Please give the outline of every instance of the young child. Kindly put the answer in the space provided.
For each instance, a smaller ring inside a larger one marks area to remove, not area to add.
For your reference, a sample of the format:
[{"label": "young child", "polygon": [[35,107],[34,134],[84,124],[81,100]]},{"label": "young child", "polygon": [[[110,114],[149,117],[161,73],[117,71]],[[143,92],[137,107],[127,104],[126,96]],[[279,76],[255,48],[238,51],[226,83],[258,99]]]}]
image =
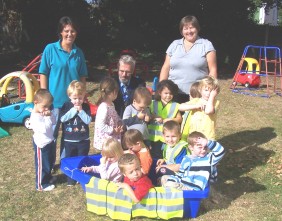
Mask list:
[{"label": "young child", "polygon": [[[62,136],[64,143],[65,153],[65,157],[82,156],[87,156],[90,148],[89,125],[92,119],[91,117],[90,108],[88,104],[84,102],[86,91],[85,85],[81,82],[74,80],[70,84],[67,90],[67,93],[71,101],[66,102],[62,107],[60,115],[60,119],[62,123],[62,129],[63,131]],[[67,179],[68,183],[68,186],[72,186],[77,182],[68,177]]]},{"label": "young child", "polygon": [[124,182],[122,183],[117,183],[117,186],[126,190],[128,194],[135,203],[139,202],[146,196],[149,191],[149,189],[153,187],[153,185],[151,181],[147,176],[142,173],[141,168],[140,162],[139,158],[135,155],[133,154],[127,153],[120,157],[120,158],[118,162],[119,167],[124,176]]},{"label": "young child", "polygon": [[152,101],[152,96],[149,91],[146,87],[138,87],[134,92],[133,97],[133,101],[131,105],[127,106],[123,114],[123,122],[127,127],[127,129],[136,129],[140,131],[143,134],[144,142],[149,148],[150,146],[149,133],[148,129],[147,124],[150,120],[150,111],[148,107],[149,107]]},{"label": "young child", "polygon": [[195,131],[190,134],[188,138],[189,147],[191,154],[184,157],[180,165],[179,172],[175,175],[167,176],[163,176],[161,182],[164,187],[174,187],[178,189],[187,190],[204,190],[210,181],[216,179],[217,173],[216,164],[224,157],[225,151],[223,147],[216,141],[208,140],[204,134]]},{"label": "young child", "polygon": [[201,94],[201,98],[195,98],[188,102],[179,105],[179,111],[191,111],[191,116],[189,122],[189,133],[195,131],[202,132],[209,139],[215,139],[216,117],[219,105],[219,101],[215,99],[219,92],[219,85],[217,80],[209,76],[200,81],[199,86],[199,90]]},{"label": "young child", "polygon": [[[181,138],[180,126],[177,122],[173,121],[168,121],[164,123],[163,128],[163,132],[164,142],[165,142],[162,147],[163,153],[163,159],[158,159],[156,165],[156,170],[158,179],[159,178],[164,175],[173,175],[175,171],[175,169],[170,167],[171,168],[167,168],[171,165],[180,164],[183,158],[183,157],[187,155],[187,151],[188,143],[179,139]],[[178,169],[178,167],[175,168]]]},{"label": "young child", "polygon": [[102,156],[100,160],[100,165],[96,166],[86,167],[82,167],[81,170],[82,171],[86,173],[92,172],[93,173],[99,173],[101,178],[104,179],[115,182],[119,182],[122,180],[123,176],[118,166],[118,162],[119,158],[123,155],[123,150],[121,145],[120,142],[113,138],[110,138],[104,141],[102,148],[102,153],[101,151]]},{"label": "young child", "polygon": [[123,138],[123,142],[125,149],[129,150],[130,152],[131,153],[136,154],[140,160],[141,164],[141,170],[143,174],[147,175],[149,172],[153,161],[149,151],[143,141],[143,137],[140,131],[136,129],[130,129],[126,131]]},{"label": "young child", "polygon": [[157,86],[157,90],[155,94],[155,100],[153,100],[150,106],[150,110],[153,116],[148,126],[149,132],[149,136],[151,143],[151,154],[153,158],[162,158],[162,152],[161,148],[164,140],[162,135],[163,123],[170,120],[174,120],[180,124],[182,120],[181,114],[178,110],[179,104],[173,101],[174,96],[175,97],[178,92],[178,86],[170,80],[164,80],[159,82]]},{"label": "young child", "polygon": [[[187,141],[187,138],[189,134],[189,130],[191,115],[192,115],[190,110],[187,111],[186,110],[182,116],[181,131],[181,138],[183,141]],[[201,98],[201,93],[199,91],[199,86],[200,82],[198,81],[192,84],[190,88],[190,94],[189,92],[190,97],[190,101],[195,98]]]},{"label": "young child", "polygon": [[115,109],[113,102],[117,97],[117,95],[119,88],[117,82],[113,78],[107,77],[101,81],[100,86],[100,94],[101,92],[100,98],[97,103],[98,107],[96,115],[94,133],[94,148],[101,152],[103,141],[106,139],[111,137],[121,141],[121,133],[123,132],[123,128],[121,120]]},{"label": "young child", "polygon": [[53,127],[56,123],[55,115],[50,111],[50,107],[53,101],[53,97],[47,89],[40,89],[35,92],[34,98],[34,107],[30,119],[30,123],[34,133],[33,136],[34,157],[35,161],[36,183],[36,189],[39,191],[51,191],[56,187],[51,183],[52,179],[51,172],[53,165],[54,160],[53,149],[55,144],[53,134]]}]

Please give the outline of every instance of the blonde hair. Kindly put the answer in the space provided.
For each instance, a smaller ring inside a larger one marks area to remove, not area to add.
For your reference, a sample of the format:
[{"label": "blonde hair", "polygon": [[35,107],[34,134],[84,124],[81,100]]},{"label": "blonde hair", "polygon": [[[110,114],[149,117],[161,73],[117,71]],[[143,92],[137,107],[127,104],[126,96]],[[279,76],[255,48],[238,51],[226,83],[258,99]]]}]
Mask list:
[{"label": "blonde hair", "polygon": [[50,92],[46,89],[39,89],[35,92],[34,97],[34,103],[41,103],[43,101],[48,101],[46,102],[50,103],[50,106],[53,102],[53,97]]},{"label": "blonde hair", "polygon": [[218,80],[213,77],[209,76],[208,76],[204,78],[200,81],[199,86],[199,90],[201,91],[203,87],[207,87],[211,90],[217,89],[217,90],[219,94],[220,89]]},{"label": "blonde hair", "polygon": [[141,167],[140,159],[134,154],[127,153],[123,155],[122,155],[118,161],[118,165],[120,169],[120,170],[123,174],[125,171],[125,167],[129,165],[131,165],[135,163],[137,163],[137,166]]},{"label": "blonde hair", "polygon": [[123,137],[123,143],[124,149],[128,150],[127,144],[132,145],[137,144],[135,143],[140,142],[144,143],[143,135],[142,134],[139,130],[135,129],[130,129],[126,131]]},{"label": "blonde hair", "polygon": [[188,145],[194,146],[196,143],[196,139],[199,137],[206,139],[207,139],[205,135],[203,133],[196,131],[193,132],[188,135],[187,142],[190,144]]},{"label": "blonde hair", "polygon": [[69,85],[67,89],[67,92],[68,96],[75,95],[84,95],[86,92],[86,88],[85,84],[79,81],[75,80],[73,80]]},{"label": "blonde hair", "polygon": [[190,90],[190,97],[193,98],[201,98],[201,94],[199,90],[199,86],[200,82],[198,81],[196,82],[195,82],[191,85]]},{"label": "blonde hair", "polygon": [[97,103],[97,105],[98,105],[105,100],[107,96],[108,96],[113,92],[119,93],[118,92],[119,88],[118,84],[115,79],[114,79],[110,77],[105,77],[100,83],[100,97]]},{"label": "blonde hair", "polygon": [[181,129],[179,123],[175,122],[177,121],[170,120],[168,121],[166,121],[163,125],[163,133],[165,133],[165,131],[174,131],[179,135],[181,135]]},{"label": "blonde hair", "polygon": [[151,104],[152,100],[152,96],[148,89],[145,87],[139,87],[135,89],[133,96],[133,101],[134,99],[137,103],[141,103],[139,102],[144,101],[147,107],[148,106]]},{"label": "blonde hair", "polygon": [[111,157],[117,157],[118,160],[123,154],[123,150],[122,147],[120,143],[117,139],[113,138],[108,138],[110,139],[105,140],[102,146],[102,150],[101,152],[102,156]]}]

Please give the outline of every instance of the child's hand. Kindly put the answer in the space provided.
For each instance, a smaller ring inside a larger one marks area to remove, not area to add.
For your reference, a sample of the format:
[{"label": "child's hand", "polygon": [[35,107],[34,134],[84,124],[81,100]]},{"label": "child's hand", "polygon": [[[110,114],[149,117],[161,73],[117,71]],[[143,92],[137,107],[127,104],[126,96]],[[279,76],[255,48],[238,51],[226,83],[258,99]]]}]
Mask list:
[{"label": "child's hand", "polygon": [[121,189],[127,188],[128,184],[120,182],[118,182],[116,183],[118,188]]},{"label": "child's hand", "polygon": [[142,110],[141,112],[138,113],[137,116],[140,120],[144,120],[145,116],[145,112],[144,114]]},{"label": "child's hand", "polygon": [[85,173],[88,173],[92,171],[92,168],[90,167],[82,167],[80,170]]},{"label": "child's hand", "polygon": [[210,94],[210,97],[214,97],[213,98],[217,96],[218,94],[218,88],[216,88],[212,90]]},{"label": "child's hand", "polygon": [[107,161],[107,157],[106,156],[102,156],[100,159],[100,163],[102,164],[106,164]]},{"label": "child's hand", "polygon": [[119,134],[123,132],[124,130],[123,126],[121,125],[122,126],[118,126],[114,128],[114,132],[115,134]]},{"label": "child's hand", "polygon": [[198,142],[196,143],[202,147],[206,147],[208,142],[208,140],[204,138],[200,137],[198,137],[196,142]]},{"label": "child's hand", "polygon": [[160,165],[164,164],[165,160],[163,159],[158,159],[156,165],[156,166],[160,166]]},{"label": "child's hand", "polygon": [[150,116],[146,114],[144,120],[147,124],[151,119]]},{"label": "child's hand", "polygon": [[51,111],[50,110],[46,110],[40,113],[42,116],[50,116],[51,115]]},{"label": "child's hand", "polygon": [[80,106],[74,106],[74,108],[76,108],[79,113],[82,109],[82,105],[78,105]]},{"label": "child's hand", "polygon": [[155,122],[159,123],[163,123],[163,119],[160,117],[155,117],[154,121],[155,119]]}]

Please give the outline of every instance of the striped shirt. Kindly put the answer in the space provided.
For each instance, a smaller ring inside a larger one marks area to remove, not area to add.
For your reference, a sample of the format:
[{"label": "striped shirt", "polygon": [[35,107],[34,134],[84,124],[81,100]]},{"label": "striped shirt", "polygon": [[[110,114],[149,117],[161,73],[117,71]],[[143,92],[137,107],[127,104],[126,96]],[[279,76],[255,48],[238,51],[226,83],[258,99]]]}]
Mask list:
[{"label": "striped shirt", "polygon": [[190,155],[185,156],[182,161],[180,167],[179,172],[175,175],[170,176],[167,181],[171,181],[181,183],[189,187],[194,190],[202,190],[206,188],[209,183],[210,179],[215,179],[217,175],[216,165],[223,157],[225,153],[224,147],[216,141],[209,140],[207,146],[210,151],[206,156],[202,157],[197,157]]}]

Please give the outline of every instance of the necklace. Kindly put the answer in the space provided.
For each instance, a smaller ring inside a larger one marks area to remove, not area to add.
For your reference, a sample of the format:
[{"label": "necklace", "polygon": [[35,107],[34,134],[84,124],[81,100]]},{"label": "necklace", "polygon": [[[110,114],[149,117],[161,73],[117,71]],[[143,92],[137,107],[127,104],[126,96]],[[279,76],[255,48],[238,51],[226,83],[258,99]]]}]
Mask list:
[{"label": "necklace", "polygon": [[185,39],[184,40],[184,47],[186,52],[190,50],[194,44],[195,43],[190,42]]}]

